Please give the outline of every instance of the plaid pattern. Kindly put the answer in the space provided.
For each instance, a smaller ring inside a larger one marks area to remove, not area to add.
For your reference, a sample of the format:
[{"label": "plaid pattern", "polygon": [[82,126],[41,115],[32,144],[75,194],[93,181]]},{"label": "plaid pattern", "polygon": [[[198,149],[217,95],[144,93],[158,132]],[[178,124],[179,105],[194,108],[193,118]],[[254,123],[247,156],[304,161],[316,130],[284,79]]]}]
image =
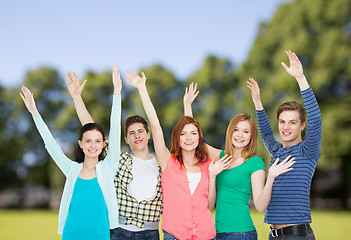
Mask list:
[{"label": "plaid pattern", "polygon": [[[153,199],[149,200],[144,200],[138,203],[138,202],[128,191],[128,184],[132,181],[133,177],[131,172],[132,166],[133,156],[125,152],[121,152],[119,166],[117,173],[114,180],[116,188],[119,210],[119,215],[120,215],[126,218],[124,224],[129,225],[129,224],[134,225],[142,229],[146,221],[147,222],[159,222],[162,211],[163,204],[161,182],[161,178],[158,174],[158,182],[156,188],[156,195]],[[159,171],[161,174],[161,169],[159,165]]]}]

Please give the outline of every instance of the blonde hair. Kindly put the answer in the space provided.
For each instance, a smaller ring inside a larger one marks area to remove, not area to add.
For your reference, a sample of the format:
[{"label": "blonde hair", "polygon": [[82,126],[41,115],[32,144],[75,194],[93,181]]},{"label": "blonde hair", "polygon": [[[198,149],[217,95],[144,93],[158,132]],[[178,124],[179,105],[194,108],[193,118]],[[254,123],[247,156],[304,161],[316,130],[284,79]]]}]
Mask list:
[{"label": "blonde hair", "polygon": [[250,126],[251,136],[250,142],[249,142],[247,146],[245,146],[241,152],[241,157],[243,157],[245,161],[256,154],[257,150],[257,129],[256,124],[252,117],[250,115],[246,114],[238,114],[232,118],[228,126],[226,134],[225,147],[225,154],[232,155],[233,157],[235,148],[233,145],[232,141],[232,137],[233,133],[237,126],[239,122],[244,121],[248,121]]}]

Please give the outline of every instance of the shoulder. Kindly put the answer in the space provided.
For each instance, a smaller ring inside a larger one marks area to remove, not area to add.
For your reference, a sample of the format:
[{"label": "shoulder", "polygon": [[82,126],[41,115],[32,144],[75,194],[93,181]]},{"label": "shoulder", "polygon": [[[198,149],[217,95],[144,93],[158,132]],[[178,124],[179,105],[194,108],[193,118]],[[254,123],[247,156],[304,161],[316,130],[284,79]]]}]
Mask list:
[{"label": "shoulder", "polygon": [[265,164],[262,158],[258,156],[253,156],[251,157],[245,162],[249,165],[253,167],[261,169],[265,169]]}]

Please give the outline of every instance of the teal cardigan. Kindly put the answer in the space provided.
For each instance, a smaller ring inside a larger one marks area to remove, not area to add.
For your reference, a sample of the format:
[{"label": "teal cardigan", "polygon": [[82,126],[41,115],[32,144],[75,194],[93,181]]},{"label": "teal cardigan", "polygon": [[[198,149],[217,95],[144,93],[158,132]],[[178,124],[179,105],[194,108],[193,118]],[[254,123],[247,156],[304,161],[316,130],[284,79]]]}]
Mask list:
[{"label": "teal cardigan", "polygon": [[[110,229],[113,229],[119,226],[118,221],[118,209],[116,197],[116,193],[114,183],[114,177],[118,167],[120,151],[120,142],[121,128],[120,124],[121,116],[121,99],[120,95],[114,95],[113,100],[110,124],[109,145],[109,150],[107,155],[104,160],[100,161],[96,166],[96,171],[97,179],[102,191],[107,206]],[[78,163],[67,158],[59,146],[54,139],[48,128],[40,116],[34,118],[34,121],[39,132],[45,144],[46,149],[57,165],[66,176],[66,180],[59,208],[58,233],[62,235],[66,220],[75,184],[83,165],[82,163]]]}]

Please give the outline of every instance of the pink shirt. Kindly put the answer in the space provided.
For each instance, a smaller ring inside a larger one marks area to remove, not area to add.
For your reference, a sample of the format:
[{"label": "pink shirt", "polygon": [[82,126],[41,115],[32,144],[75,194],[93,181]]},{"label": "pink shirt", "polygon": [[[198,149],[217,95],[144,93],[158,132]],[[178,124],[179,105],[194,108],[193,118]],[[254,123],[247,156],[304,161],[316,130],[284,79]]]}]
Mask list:
[{"label": "pink shirt", "polygon": [[166,231],[181,240],[195,240],[199,239],[204,240],[213,239],[216,235],[214,222],[210,211],[208,207],[209,176],[208,169],[210,162],[209,160],[200,164],[201,174],[201,179],[192,196],[191,194],[185,167],[180,164],[172,154],[164,172],[161,173],[161,182],[163,193],[163,204],[162,229]]}]

